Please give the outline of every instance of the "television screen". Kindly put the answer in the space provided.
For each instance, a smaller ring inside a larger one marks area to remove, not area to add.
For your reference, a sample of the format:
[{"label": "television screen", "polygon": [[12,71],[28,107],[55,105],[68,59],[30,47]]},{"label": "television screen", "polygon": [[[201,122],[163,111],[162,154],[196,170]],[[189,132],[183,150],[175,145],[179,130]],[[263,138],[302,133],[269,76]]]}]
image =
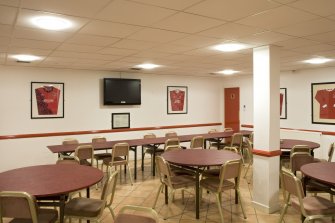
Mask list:
[{"label": "television screen", "polygon": [[104,78],[103,82],[104,88],[104,105],[140,105],[141,103],[141,80],[139,79],[132,79],[110,78]]}]

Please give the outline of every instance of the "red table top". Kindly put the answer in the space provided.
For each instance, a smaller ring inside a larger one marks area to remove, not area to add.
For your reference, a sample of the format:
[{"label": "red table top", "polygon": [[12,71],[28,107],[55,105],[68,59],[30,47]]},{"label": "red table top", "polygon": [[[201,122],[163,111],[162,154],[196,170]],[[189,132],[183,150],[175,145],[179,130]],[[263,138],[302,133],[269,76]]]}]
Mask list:
[{"label": "red table top", "polygon": [[335,186],[335,163],[333,162],[318,162],[316,163],[312,163],[306,164],[301,167],[301,172],[305,175],[309,177],[322,182],[333,186],[334,188]]},{"label": "red table top", "polygon": [[174,164],[184,166],[199,166],[197,167],[206,166],[216,166],[221,165],[227,161],[231,160],[240,159],[241,157],[240,155],[230,151],[221,150],[199,149],[187,149],[185,150],[179,150],[166,152],[162,154],[162,157],[167,161]]},{"label": "red table top", "polygon": [[41,196],[42,197],[49,196],[66,194],[70,192],[86,188],[95,184],[103,178],[103,173],[99,169],[87,166],[79,165],[62,165],[45,165],[33,166],[15,169],[0,173],[0,191],[25,191],[37,197]]},{"label": "red table top", "polygon": [[[182,135],[175,137],[163,137],[140,139],[117,140],[104,142],[100,143],[81,143],[77,145],[53,145],[47,146],[50,151],[54,153],[70,152],[74,152],[78,145],[92,145],[95,150],[100,150],[107,149],[111,148],[117,143],[125,142],[129,144],[129,146],[139,146],[151,144],[164,144],[167,139],[172,138],[177,138],[181,141],[179,142],[184,142],[191,141],[193,137],[198,136],[202,136],[206,139],[225,138],[231,137],[232,136],[234,132],[230,131],[232,132],[220,132],[201,134],[196,134]],[[241,130],[240,133],[241,133],[245,136],[251,135],[252,131],[245,130]]]},{"label": "red table top", "polygon": [[305,145],[309,146],[310,149],[315,149],[320,147],[320,144],[310,141],[304,140],[288,139],[282,139],[280,144],[280,148],[282,149],[286,149],[288,150],[292,149],[295,145]]}]

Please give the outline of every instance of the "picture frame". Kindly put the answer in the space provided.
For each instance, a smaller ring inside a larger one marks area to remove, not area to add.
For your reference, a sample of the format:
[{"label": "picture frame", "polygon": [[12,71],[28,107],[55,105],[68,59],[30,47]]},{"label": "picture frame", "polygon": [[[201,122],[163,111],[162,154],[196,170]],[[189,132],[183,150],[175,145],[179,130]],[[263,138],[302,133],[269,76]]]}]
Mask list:
[{"label": "picture frame", "polygon": [[287,119],[287,88],[280,88],[280,119]]},{"label": "picture frame", "polygon": [[126,128],[130,128],[130,113],[112,113],[112,129],[119,129]]},{"label": "picture frame", "polygon": [[188,110],[188,87],[186,86],[167,86],[167,114],[187,114]]},{"label": "picture frame", "polygon": [[315,124],[329,124],[334,125],[335,123],[335,82],[324,82],[322,83],[312,83],[311,86],[311,94],[312,116],[312,123]]},{"label": "picture frame", "polygon": [[31,82],[31,119],[37,119],[58,118],[64,118],[64,83],[58,82]]}]

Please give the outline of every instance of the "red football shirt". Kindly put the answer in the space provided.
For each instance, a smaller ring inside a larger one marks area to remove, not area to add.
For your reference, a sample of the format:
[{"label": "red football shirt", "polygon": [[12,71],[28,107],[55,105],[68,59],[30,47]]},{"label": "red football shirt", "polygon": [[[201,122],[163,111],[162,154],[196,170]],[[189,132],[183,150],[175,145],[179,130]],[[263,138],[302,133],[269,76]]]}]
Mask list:
[{"label": "red football shirt", "polygon": [[184,109],[185,91],[180,90],[176,89],[177,90],[170,91],[170,93],[171,107],[172,111],[183,111]]},{"label": "red football shirt", "polygon": [[44,86],[39,88],[35,89],[35,93],[37,102],[38,114],[41,115],[56,115],[58,111],[58,107],[60,92],[60,90],[55,87],[51,86]]},{"label": "red football shirt", "polygon": [[316,94],[315,99],[319,102],[320,106],[320,118],[325,119],[335,119],[335,89],[329,89],[331,90],[325,89],[321,90],[318,90]]}]

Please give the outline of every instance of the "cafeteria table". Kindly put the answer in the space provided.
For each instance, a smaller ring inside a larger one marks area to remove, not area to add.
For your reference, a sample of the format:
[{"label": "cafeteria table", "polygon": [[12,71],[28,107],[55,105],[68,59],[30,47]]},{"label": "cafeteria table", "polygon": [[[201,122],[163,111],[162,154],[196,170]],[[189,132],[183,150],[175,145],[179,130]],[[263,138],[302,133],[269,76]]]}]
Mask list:
[{"label": "cafeteria table", "polygon": [[200,200],[199,195],[200,187],[199,182],[200,170],[202,167],[215,166],[220,166],[227,161],[232,160],[241,159],[240,155],[233,152],[228,151],[224,150],[217,150],[195,149],[186,149],[184,150],[178,150],[166,152],[162,154],[162,157],[168,162],[175,165],[188,168],[191,167],[195,168],[196,184],[196,219],[199,219],[200,205]]},{"label": "cafeteria table", "polygon": [[[23,191],[35,196],[41,205],[50,206],[59,206],[60,210],[60,223],[63,223],[64,219],[64,211],[66,196],[71,192],[77,191],[86,188],[88,193],[89,191],[89,187],[97,183],[103,179],[103,173],[99,169],[87,166],[79,165],[68,165],[55,164],[51,165],[42,165],[25,167],[11,170],[0,173],[0,191]],[[48,197],[59,198],[59,202],[42,202],[41,199],[46,200]],[[87,194],[89,198],[89,193]]]}]

